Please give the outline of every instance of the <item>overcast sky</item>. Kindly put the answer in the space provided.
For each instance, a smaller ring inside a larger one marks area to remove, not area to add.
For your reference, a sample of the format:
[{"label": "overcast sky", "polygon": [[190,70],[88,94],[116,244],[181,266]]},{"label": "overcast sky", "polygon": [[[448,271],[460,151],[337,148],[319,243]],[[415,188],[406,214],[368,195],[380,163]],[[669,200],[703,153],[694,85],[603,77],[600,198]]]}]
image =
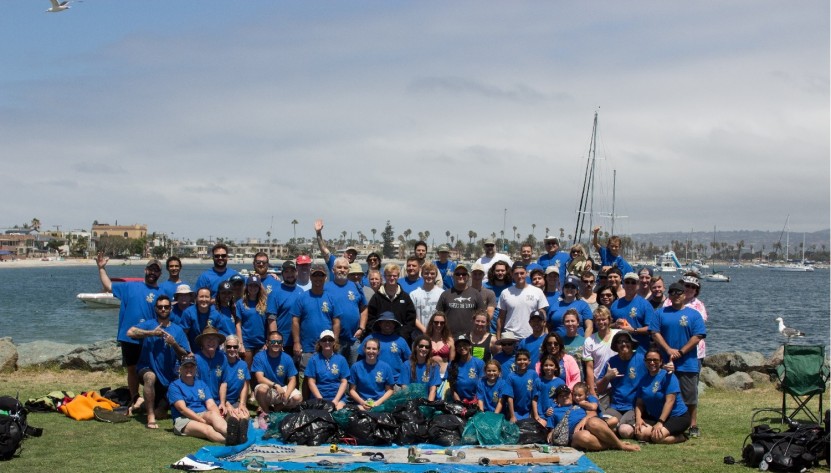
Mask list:
[{"label": "overcast sky", "polygon": [[482,236],[515,226],[523,239],[533,229],[540,239],[546,228],[574,230],[595,111],[599,112],[597,213],[611,211],[612,171],[617,170],[616,199],[617,233],[758,229],[780,230],[788,213],[793,232],[829,228],[829,1],[631,2],[437,2],[121,1],[87,0],[62,13],[45,13],[49,0],[7,0],[0,16],[0,126],[4,199],[0,228],[40,219],[45,228],[88,228],[92,221],[123,224],[146,223],[149,229],[182,237],[265,238],[266,231],[285,241],[292,236],[292,219],[298,219],[297,235],[311,236],[315,217],[326,220],[325,236],[382,228],[389,219],[397,232],[429,230],[436,244],[444,242],[446,230],[466,241],[469,229]]}]

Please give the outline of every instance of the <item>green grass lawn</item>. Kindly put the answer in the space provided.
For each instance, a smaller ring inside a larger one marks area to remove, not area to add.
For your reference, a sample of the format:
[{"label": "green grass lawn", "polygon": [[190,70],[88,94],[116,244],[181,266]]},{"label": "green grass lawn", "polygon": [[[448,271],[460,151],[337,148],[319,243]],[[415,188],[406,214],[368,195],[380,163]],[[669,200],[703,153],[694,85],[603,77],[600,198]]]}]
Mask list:
[{"label": "green grass lawn", "polygon": [[[22,455],[8,462],[0,462],[0,472],[66,472],[171,471],[167,466],[189,453],[194,452],[208,443],[202,440],[173,436],[171,420],[161,420],[159,430],[147,430],[139,417],[128,423],[110,424],[94,421],[78,422],[57,413],[34,413],[29,416],[30,424],[44,429],[43,437],[25,440]],[[743,442],[750,429],[751,410],[760,407],[770,407],[781,404],[781,395],[771,386],[741,392],[728,392],[709,389],[701,395],[699,419],[703,437],[678,445],[664,446],[642,445],[642,451],[637,453],[609,452],[589,453],[588,457],[607,472],[734,472],[751,471],[740,465],[724,465],[723,458],[728,455],[740,460]],[[71,390],[77,392],[100,389],[107,386],[116,387],[124,384],[124,374],[117,372],[92,373],[69,371],[25,371],[0,376],[0,395],[15,395],[19,392],[21,400],[44,395],[52,390]]]}]

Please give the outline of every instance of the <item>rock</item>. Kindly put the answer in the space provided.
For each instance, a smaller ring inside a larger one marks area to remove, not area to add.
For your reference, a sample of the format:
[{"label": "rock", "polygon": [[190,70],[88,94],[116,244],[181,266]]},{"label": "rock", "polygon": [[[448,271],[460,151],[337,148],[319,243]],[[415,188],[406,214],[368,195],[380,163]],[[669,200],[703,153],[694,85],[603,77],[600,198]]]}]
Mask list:
[{"label": "rock", "polygon": [[756,371],[751,371],[749,374],[755,385],[757,386],[771,382],[770,375]]},{"label": "rock", "polygon": [[80,347],[60,357],[55,360],[59,367],[63,369],[74,369],[90,371],[99,371],[116,368],[121,366],[121,351],[115,340],[109,340],[96,343],[87,347]]},{"label": "rock", "polygon": [[81,347],[81,345],[60,343],[49,341],[36,341],[34,342],[24,343],[17,346],[17,350],[19,357],[18,363],[20,367],[37,366],[44,366],[55,363],[57,358]]},{"label": "rock", "polygon": [[13,343],[12,337],[0,338],[0,373],[7,373],[16,371],[18,367],[18,361],[19,357],[17,349]]},{"label": "rock", "polygon": [[784,346],[780,346],[774,354],[769,358],[765,361],[765,365],[769,367],[773,367],[777,366],[782,363],[784,351]]},{"label": "rock", "polygon": [[704,382],[700,381],[699,380],[698,387],[698,393],[701,394],[705,392],[707,388],[707,386]]},{"label": "rock", "polygon": [[719,377],[718,373],[711,368],[704,366],[701,370],[699,377],[700,381],[701,382],[710,387],[717,388],[724,388],[724,383],[721,377]]},{"label": "rock", "polygon": [[737,372],[741,372],[758,371],[763,372],[766,368],[766,361],[763,355],[758,352],[728,352],[724,353],[720,353],[706,357],[703,361],[703,365],[716,371],[719,375],[724,376]]},{"label": "rock", "polygon": [[744,372],[736,372],[723,379],[724,388],[728,390],[741,391],[754,388],[754,382],[750,375]]}]

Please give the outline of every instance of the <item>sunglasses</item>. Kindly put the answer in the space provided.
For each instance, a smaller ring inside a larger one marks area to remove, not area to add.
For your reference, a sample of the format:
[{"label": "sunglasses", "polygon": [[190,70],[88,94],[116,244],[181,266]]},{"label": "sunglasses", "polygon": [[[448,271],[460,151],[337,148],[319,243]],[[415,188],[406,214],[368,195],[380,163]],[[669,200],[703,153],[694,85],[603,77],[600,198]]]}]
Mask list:
[{"label": "sunglasses", "polygon": [[239,349],[239,345],[226,345],[226,350],[237,350]]},{"label": "sunglasses", "polygon": [[212,256],[214,257],[212,258],[217,259],[221,259],[226,258],[229,256],[226,254],[216,254]]},{"label": "sunglasses", "polygon": [[671,290],[673,291],[669,291],[669,295],[674,296],[678,295],[682,295],[683,293],[683,291],[677,290]]},{"label": "sunglasses", "polygon": [[171,305],[158,305],[154,307],[158,310],[171,310]]},{"label": "sunglasses", "polygon": [[613,297],[613,294],[611,293],[601,293],[597,296],[600,297]]},{"label": "sunglasses", "polygon": [[645,362],[648,363],[661,363],[662,360],[660,359],[645,359]]},{"label": "sunglasses", "polygon": [[638,284],[638,281],[632,280],[628,280],[624,281],[624,284]]},{"label": "sunglasses", "polygon": [[460,277],[467,277],[468,275],[468,273],[455,273],[455,276]]},{"label": "sunglasses", "polygon": [[282,346],[283,344],[283,340],[269,340],[268,343],[270,345]]},{"label": "sunglasses", "polygon": [[418,345],[417,348],[422,349],[431,349],[431,346],[427,345]]},{"label": "sunglasses", "polygon": [[445,322],[443,321],[434,321],[433,324],[436,325],[445,325]]},{"label": "sunglasses", "polygon": [[255,263],[254,264],[259,266],[260,265],[267,265],[268,263],[268,261],[255,261]]},{"label": "sunglasses", "polygon": [[691,288],[697,288],[697,286],[690,284],[685,284],[684,287],[688,289]]},{"label": "sunglasses", "polygon": [[335,339],[327,337],[327,338],[320,339],[322,343],[333,343]]}]

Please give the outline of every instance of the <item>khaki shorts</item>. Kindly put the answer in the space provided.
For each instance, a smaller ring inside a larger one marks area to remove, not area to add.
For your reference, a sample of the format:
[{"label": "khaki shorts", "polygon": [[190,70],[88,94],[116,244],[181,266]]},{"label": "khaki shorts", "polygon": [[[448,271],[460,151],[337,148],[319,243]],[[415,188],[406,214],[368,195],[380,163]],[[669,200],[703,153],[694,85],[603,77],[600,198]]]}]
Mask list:
[{"label": "khaki shorts", "polygon": [[184,416],[179,416],[174,422],[174,434],[181,436],[185,436],[184,429],[192,420]]}]

